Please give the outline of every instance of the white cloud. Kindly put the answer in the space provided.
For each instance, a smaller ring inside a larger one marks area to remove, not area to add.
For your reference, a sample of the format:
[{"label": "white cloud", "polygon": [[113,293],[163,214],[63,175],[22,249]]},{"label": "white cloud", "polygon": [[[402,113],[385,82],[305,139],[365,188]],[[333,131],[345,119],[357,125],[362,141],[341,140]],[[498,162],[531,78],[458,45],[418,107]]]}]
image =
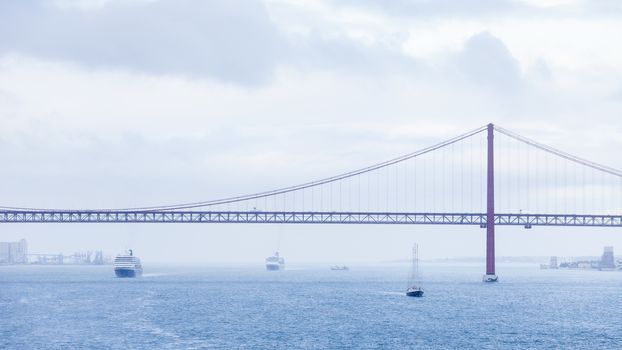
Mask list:
[{"label": "white cloud", "polygon": [[113,1],[96,8],[85,10],[79,7],[54,6],[51,2],[40,1],[1,3],[0,8],[1,17],[0,32],[6,33],[0,43],[0,52],[17,52],[53,60],[68,61],[98,68],[124,68],[143,72],[161,74],[179,74],[187,76],[205,76],[227,81],[251,84],[261,82],[269,78],[274,67],[278,63],[285,45],[262,4],[256,1],[225,2],[184,0],[180,1],[121,2]]}]

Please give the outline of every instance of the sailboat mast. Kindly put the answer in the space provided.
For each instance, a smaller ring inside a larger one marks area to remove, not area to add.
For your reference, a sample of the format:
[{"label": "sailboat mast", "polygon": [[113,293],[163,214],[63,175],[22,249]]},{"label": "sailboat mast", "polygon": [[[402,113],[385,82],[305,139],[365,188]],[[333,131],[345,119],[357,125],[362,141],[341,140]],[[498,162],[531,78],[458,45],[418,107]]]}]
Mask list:
[{"label": "sailboat mast", "polygon": [[411,278],[409,282],[411,285],[414,284],[417,278],[418,274],[418,244],[414,243],[412,250],[412,263]]},{"label": "sailboat mast", "polygon": [[417,277],[419,274],[419,246],[416,242],[413,247],[413,279],[417,278]]}]

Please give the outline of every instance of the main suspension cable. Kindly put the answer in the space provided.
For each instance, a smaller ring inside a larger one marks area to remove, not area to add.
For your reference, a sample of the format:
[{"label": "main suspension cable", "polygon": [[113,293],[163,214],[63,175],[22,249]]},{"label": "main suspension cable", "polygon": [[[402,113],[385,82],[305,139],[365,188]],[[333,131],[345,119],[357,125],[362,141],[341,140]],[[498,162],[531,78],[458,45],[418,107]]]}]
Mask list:
[{"label": "main suspension cable", "polygon": [[[185,203],[166,205],[142,207],[122,208],[90,209],[84,211],[164,211],[195,208],[213,206],[264,198],[271,196],[302,190],[346,179],[390,166],[434,151],[465,139],[482,132],[488,127],[483,126],[445,141],[405,155],[383,162],[363,168],[334,176],[293,186],[267,191],[250,194],[207,201]],[[8,207],[0,206],[0,209],[10,210],[33,211],[62,211],[71,209],[37,208],[15,207]]]}]

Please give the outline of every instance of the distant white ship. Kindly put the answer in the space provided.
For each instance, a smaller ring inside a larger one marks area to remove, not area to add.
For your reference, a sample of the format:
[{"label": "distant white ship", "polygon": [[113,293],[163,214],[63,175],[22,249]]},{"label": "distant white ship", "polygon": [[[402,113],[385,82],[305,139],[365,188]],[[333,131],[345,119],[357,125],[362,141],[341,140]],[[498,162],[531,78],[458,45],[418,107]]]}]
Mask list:
[{"label": "distant white ship", "polygon": [[284,258],[280,257],[278,252],[274,252],[276,253],[272,256],[268,257],[265,259],[266,265],[266,269],[270,271],[276,271],[283,270],[285,265]]},{"label": "distant white ship", "polygon": [[339,266],[340,265],[333,265],[335,266],[331,266],[331,270],[335,271],[348,270],[349,270],[348,266],[343,265]]},{"label": "distant white ship", "polygon": [[114,261],[114,269],[116,277],[138,277],[142,275],[142,266],[139,258],[133,255],[133,252],[130,248],[126,253],[117,255]]}]

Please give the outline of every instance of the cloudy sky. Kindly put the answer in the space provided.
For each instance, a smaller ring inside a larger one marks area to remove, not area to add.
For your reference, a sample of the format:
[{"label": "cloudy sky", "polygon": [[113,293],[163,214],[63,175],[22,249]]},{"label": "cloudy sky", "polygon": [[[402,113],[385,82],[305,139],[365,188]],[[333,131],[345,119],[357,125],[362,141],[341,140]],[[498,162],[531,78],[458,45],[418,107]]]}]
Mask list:
[{"label": "cloudy sky", "polygon": [[[292,185],[354,169],[405,154],[491,122],[571,153],[617,168],[622,168],[622,44],[622,4],[618,1],[543,0],[517,1],[399,0],[395,1],[277,0],[256,1],[42,0],[0,1],[0,184],[0,205],[36,207],[125,207],[203,200]],[[136,247],[145,260],[199,262],[260,261],[278,245],[290,261],[376,261],[408,257],[409,245],[418,240],[423,258],[484,255],[484,233],[478,228],[442,227],[360,227],[180,225],[2,225],[1,240],[28,238],[32,252],[65,252],[101,248],[112,254],[128,246]],[[599,255],[603,245],[613,245],[622,252],[622,235],[615,229],[534,229],[500,228],[497,255]]]}]

